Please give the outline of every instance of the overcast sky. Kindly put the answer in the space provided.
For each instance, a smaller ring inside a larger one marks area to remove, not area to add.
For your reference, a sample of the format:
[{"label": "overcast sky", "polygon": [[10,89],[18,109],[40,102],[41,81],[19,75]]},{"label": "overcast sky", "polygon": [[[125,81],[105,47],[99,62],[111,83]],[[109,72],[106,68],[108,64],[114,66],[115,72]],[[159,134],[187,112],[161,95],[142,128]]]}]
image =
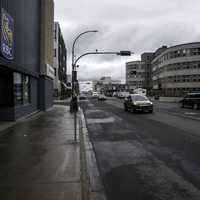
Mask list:
[{"label": "overcast sky", "polygon": [[125,62],[140,59],[140,54],[144,52],[154,51],[159,47],[163,45],[171,46],[176,44],[200,41],[200,22],[199,24],[200,14],[199,10],[200,6],[200,0],[75,0],[71,1],[63,0],[54,0],[55,4],[55,20],[60,23],[62,31],[68,51],[68,73],[71,73],[71,48],[72,42],[77,35],[83,31],[97,29],[99,33],[91,33],[84,36],[77,42],[76,54],[79,55],[88,51],[94,51],[97,49],[100,51],[109,51],[130,50],[136,53],[130,57],[125,57],[96,55],[83,58],[79,63],[80,66],[78,70],[79,79],[83,80],[98,79],[102,76],[111,76],[115,79],[125,80]]}]

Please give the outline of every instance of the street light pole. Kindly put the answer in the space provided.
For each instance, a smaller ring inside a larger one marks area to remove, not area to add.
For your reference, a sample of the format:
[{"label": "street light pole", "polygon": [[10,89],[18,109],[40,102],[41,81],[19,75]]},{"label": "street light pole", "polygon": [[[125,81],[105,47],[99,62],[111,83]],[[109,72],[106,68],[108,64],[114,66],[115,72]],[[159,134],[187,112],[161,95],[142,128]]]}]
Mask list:
[{"label": "street light pole", "polygon": [[[88,52],[84,54],[83,54],[73,61],[74,66],[76,66],[78,61],[83,57],[87,55],[92,55],[103,54],[110,55],[125,56],[132,56],[130,55],[134,53],[130,51],[111,52],[98,52],[97,50],[94,52]],[[75,138],[74,138],[76,142],[76,110],[74,113],[74,128]]]},{"label": "street light pole", "polygon": [[75,86],[76,77],[75,73],[76,69],[76,65],[74,61],[75,61],[75,45],[78,39],[83,35],[88,33],[92,33],[92,32],[94,33],[99,31],[96,30],[90,30],[83,32],[76,37],[73,43],[72,48],[72,98],[70,106],[70,110],[74,112],[74,141],[78,140],[77,139],[77,135],[76,131],[77,121],[76,122],[77,118],[76,115],[77,109],[78,108],[76,108],[75,107],[76,104],[76,107],[77,107],[77,98],[75,89],[76,89]]}]

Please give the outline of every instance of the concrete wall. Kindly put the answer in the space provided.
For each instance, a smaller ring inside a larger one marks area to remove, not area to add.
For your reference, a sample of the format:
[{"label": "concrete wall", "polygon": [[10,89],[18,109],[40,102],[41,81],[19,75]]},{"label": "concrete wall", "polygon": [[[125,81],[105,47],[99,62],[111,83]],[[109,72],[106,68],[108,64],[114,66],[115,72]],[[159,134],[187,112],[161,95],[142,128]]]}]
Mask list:
[{"label": "concrete wall", "polygon": [[53,104],[53,81],[49,78],[45,76],[41,76],[40,78],[39,85],[39,91],[38,102],[39,100],[38,108],[41,110],[46,110],[52,106]]},{"label": "concrete wall", "polygon": [[41,53],[40,57],[41,59],[41,66],[40,71],[42,75],[46,75],[46,64],[48,64],[51,66],[53,66],[53,56],[54,42],[53,38],[54,34],[53,35],[54,27],[54,4],[53,0],[42,0],[41,3],[41,27],[40,25],[41,31],[41,47],[40,45]]}]

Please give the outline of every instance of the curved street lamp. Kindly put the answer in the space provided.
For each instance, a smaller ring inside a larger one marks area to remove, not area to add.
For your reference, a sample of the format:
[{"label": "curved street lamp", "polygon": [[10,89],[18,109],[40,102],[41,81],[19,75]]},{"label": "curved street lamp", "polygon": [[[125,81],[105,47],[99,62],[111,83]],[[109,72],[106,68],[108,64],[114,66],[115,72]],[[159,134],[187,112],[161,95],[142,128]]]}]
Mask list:
[{"label": "curved street lamp", "polygon": [[84,32],[83,32],[78,35],[75,39],[72,46],[72,99],[74,96],[74,80],[75,76],[74,78],[74,73],[76,66],[74,63],[75,57],[75,45],[78,39],[83,35],[89,33],[95,33],[99,31],[97,30],[89,30]]},{"label": "curved street lamp", "polygon": [[[110,55],[125,56],[132,56],[130,55],[134,53],[130,51],[126,51],[112,52],[98,52],[97,50],[94,52],[88,52],[81,55],[74,61],[73,59],[73,63],[74,67],[75,68],[78,61],[83,57],[87,55],[95,55],[99,54],[97,55],[102,54]],[[74,139],[76,142],[76,111],[74,111]],[[74,94],[74,91],[73,92]],[[78,104],[77,105],[78,107]]]},{"label": "curved street lamp", "polygon": [[76,119],[77,121],[76,116],[76,109],[73,109],[75,103],[76,105],[77,103],[77,98],[74,93],[75,93],[75,75],[76,65],[74,64],[75,56],[74,49],[75,51],[75,45],[78,39],[83,35],[89,33],[94,33],[99,31],[95,30],[89,30],[84,32],[83,32],[78,35],[75,39],[72,46],[72,98],[70,106],[70,109],[71,111],[74,110],[74,138],[75,142],[77,140],[76,125],[77,124]]}]

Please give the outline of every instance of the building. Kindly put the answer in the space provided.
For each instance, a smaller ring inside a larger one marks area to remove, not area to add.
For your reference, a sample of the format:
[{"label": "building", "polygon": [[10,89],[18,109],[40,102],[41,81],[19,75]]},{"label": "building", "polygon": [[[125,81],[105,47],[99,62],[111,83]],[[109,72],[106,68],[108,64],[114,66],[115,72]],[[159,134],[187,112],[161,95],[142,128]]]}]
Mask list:
[{"label": "building", "polygon": [[[102,76],[99,80],[95,81],[101,84],[105,84],[103,85],[108,84],[120,84],[121,82],[121,80],[114,80],[109,76],[103,76],[103,78]],[[94,83],[96,82],[94,81],[93,81]]]},{"label": "building", "polygon": [[1,28],[0,35],[1,33],[0,54],[0,120],[14,120],[38,110],[45,110],[52,105],[53,79],[53,59],[52,51],[53,47],[53,29],[54,7],[53,0],[28,0],[24,1],[10,0],[1,0],[0,3]]},{"label": "building", "polygon": [[133,61],[131,62],[127,62],[126,65],[126,84],[129,90],[133,90],[137,88],[142,88],[144,84],[145,78],[145,74],[144,63],[141,61]]},{"label": "building", "polygon": [[40,78],[39,85],[39,93],[38,104],[39,104],[38,108],[41,110],[45,110],[52,106],[53,104],[53,81],[55,77],[54,75],[53,62],[53,41],[54,19],[54,1],[52,0],[43,0],[38,2],[40,2],[41,9],[40,28],[40,67],[39,74]]},{"label": "building", "polygon": [[72,81],[72,75],[71,74],[67,74],[67,83],[70,83],[71,85]]},{"label": "building", "polygon": [[141,60],[143,64],[144,72],[144,80],[142,88],[146,89],[147,91],[147,95],[151,93],[152,87],[152,70],[151,63],[154,58],[155,54],[152,52],[146,52],[141,55]]},{"label": "building", "polygon": [[59,96],[63,96],[65,92],[66,88],[67,80],[67,64],[66,66],[67,60],[67,52],[65,44],[61,30],[58,22],[55,22],[54,25],[54,68],[55,72],[54,87],[54,96],[58,97]]},{"label": "building", "polygon": [[152,71],[153,87],[154,91],[158,93],[163,96],[182,96],[187,93],[190,92],[200,91],[200,42],[191,43],[183,44],[178,45],[167,48],[156,56],[153,60],[151,64],[152,64]]},{"label": "building", "polygon": [[79,85],[80,93],[86,93],[90,92],[90,94],[93,90],[93,82],[91,81],[79,81]]},{"label": "building", "polygon": [[[102,93],[106,93],[109,89],[110,92],[111,94],[113,89],[113,93],[117,88],[119,88],[119,85],[122,85],[121,84],[121,80],[114,80],[109,76],[104,76],[102,77],[98,80],[94,80],[93,83],[93,91],[97,91]],[[118,85],[118,87],[116,87],[117,85]]]}]

